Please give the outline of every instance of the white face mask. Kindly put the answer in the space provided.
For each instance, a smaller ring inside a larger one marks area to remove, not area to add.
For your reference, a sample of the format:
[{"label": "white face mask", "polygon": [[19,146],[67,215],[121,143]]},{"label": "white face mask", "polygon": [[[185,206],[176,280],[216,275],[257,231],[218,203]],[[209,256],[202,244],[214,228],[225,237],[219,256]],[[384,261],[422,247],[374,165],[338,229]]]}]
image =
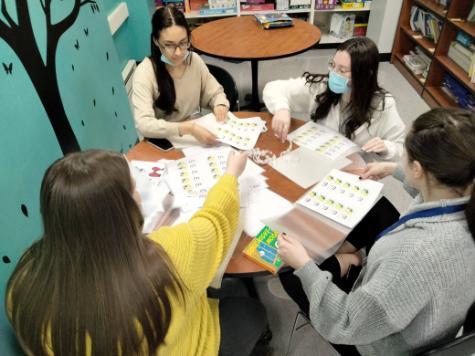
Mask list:
[{"label": "white face mask", "polygon": [[[171,66],[175,66],[178,64],[176,64],[170,60],[163,54],[162,53],[160,60],[161,58],[161,61]],[[188,58],[189,57],[191,52],[188,50],[187,50],[184,57],[182,62],[185,62]]]}]

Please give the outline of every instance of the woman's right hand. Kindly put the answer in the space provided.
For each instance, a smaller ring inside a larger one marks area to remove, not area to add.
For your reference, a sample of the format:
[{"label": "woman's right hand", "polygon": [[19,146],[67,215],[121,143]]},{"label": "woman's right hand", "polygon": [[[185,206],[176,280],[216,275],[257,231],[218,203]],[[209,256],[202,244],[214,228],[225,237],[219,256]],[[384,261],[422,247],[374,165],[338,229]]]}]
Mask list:
[{"label": "woman's right hand", "polygon": [[228,156],[226,173],[234,176],[237,178],[241,175],[244,170],[246,166],[247,160],[247,152],[245,151],[235,151],[231,150]]},{"label": "woman's right hand", "polygon": [[283,142],[287,139],[287,136],[290,126],[291,117],[289,109],[280,109],[275,112],[272,121],[272,128],[275,136]]},{"label": "woman's right hand", "polygon": [[214,145],[219,142],[217,136],[205,128],[199,125],[192,121],[187,121],[180,123],[179,130],[179,135],[188,134],[193,136],[201,143],[208,145]]},{"label": "woman's right hand", "polygon": [[397,164],[393,162],[374,162],[368,164],[361,175],[361,179],[367,179],[378,180],[393,174],[397,166]]}]

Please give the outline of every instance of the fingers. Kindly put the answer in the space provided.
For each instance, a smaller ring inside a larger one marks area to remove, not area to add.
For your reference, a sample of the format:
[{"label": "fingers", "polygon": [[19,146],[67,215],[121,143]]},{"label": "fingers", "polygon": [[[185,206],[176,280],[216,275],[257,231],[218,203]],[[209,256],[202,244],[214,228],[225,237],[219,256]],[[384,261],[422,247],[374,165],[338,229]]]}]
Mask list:
[{"label": "fingers", "polygon": [[372,152],[379,153],[383,153],[387,151],[386,145],[382,139],[378,137],[375,137],[367,142],[366,144],[362,146],[362,150],[369,153]]}]

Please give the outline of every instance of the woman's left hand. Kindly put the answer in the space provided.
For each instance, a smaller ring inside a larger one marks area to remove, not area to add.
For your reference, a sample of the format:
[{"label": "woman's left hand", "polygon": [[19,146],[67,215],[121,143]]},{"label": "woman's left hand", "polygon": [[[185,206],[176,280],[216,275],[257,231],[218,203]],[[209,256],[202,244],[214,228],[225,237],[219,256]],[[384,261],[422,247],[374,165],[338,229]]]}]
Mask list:
[{"label": "woman's left hand", "polygon": [[285,262],[296,270],[304,266],[307,262],[312,260],[303,246],[299,241],[294,238],[283,233],[278,236],[278,252],[284,261]]},{"label": "woman's left hand", "polygon": [[372,152],[383,155],[388,153],[388,149],[386,146],[385,142],[380,137],[376,137],[371,139],[362,146],[363,151],[368,153]]},{"label": "woman's left hand", "polygon": [[218,122],[223,122],[226,118],[227,114],[229,110],[228,107],[227,107],[223,105],[218,105],[214,107],[213,112]]}]

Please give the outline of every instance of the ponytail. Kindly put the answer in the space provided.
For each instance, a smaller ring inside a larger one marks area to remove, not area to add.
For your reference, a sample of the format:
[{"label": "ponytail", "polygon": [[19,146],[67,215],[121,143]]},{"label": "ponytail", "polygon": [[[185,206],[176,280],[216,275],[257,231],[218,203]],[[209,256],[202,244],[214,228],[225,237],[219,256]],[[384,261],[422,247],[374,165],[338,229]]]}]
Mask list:
[{"label": "ponytail", "polygon": [[417,160],[426,171],[430,172],[435,179],[445,186],[464,191],[471,187],[471,195],[465,212],[470,232],[475,240],[475,192],[473,188],[475,175],[475,112],[461,109],[451,109],[437,108],[424,113],[415,120],[410,131],[406,137],[405,145],[409,161]]}]

